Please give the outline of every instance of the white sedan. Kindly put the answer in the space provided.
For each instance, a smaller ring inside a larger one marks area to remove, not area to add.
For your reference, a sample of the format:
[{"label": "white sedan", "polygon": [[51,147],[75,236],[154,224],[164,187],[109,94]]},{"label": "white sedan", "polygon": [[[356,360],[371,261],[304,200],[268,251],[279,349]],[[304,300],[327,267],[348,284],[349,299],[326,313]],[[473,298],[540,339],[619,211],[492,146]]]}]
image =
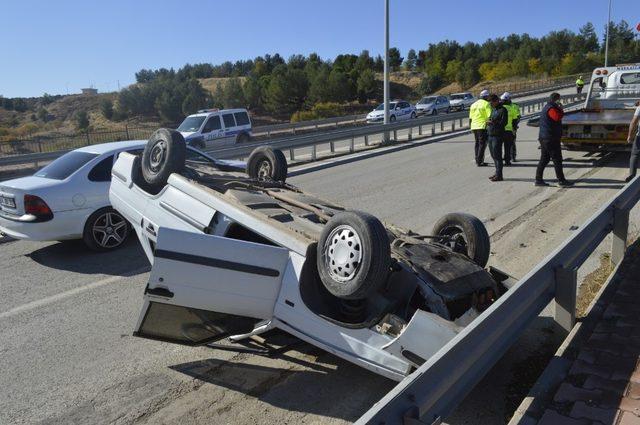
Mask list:
[{"label": "white sedan", "polygon": [[[408,102],[400,100],[389,102],[389,121],[392,122],[403,120],[416,118],[417,113],[415,107]],[[384,119],[384,102],[366,116],[367,123],[381,123]]]},{"label": "white sedan", "polygon": [[118,154],[122,152],[137,153],[142,152],[146,141],[126,141],[109,143],[89,146],[66,153],[31,176],[0,182],[0,231],[13,238],[43,241],[56,240],[82,239],[89,248],[98,251],[105,251],[117,248],[123,244],[130,232],[130,225],[122,216],[110,206],[108,195],[111,178],[111,169]]}]

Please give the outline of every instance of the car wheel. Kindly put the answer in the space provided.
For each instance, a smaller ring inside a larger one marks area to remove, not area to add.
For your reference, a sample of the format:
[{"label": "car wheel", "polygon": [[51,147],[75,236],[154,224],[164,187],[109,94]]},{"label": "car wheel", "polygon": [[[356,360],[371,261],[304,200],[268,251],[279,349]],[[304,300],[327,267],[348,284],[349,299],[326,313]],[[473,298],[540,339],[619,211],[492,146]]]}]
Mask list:
[{"label": "car wheel", "polygon": [[446,109],[446,113],[451,113],[452,111],[451,107],[449,107]]},{"label": "car wheel", "polygon": [[416,113],[414,112],[412,112],[410,117],[411,119],[415,119],[416,117]]},{"label": "car wheel", "polygon": [[246,133],[240,133],[238,137],[236,143],[246,143],[250,141],[250,136]]},{"label": "car wheel", "polygon": [[385,227],[378,219],[371,215],[360,211],[347,211],[335,215],[326,224],[321,233],[317,248],[317,267],[320,278],[325,288],[333,295],[342,299],[363,299],[379,289],[385,284],[391,261],[390,244]]},{"label": "car wheel", "polygon": [[395,122],[396,120],[396,119],[395,115],[391,115],[389,118],[390,123],[391,122]]},{"label": "car wheel", "polygon": [[131,229],[129,224],[125,218],[118,212],[109,206],[98,210],[91,215],[87,220],[84,227],[83,236],[83,240],[86,246],[91,250],[101,252],[113,250],[119,248],[126,241]]},{"label": "car wheel", "polygon": [[462,213],[450,213],[441,218],[435,225],[433,231],[433,236],[443,236],[438,242],[448,247],[453,251],[465,255],[482,267],[485,267],[488,261],[490,253],[490,239],[487,231],[482,221],[473,215]]},{"label": "car wheel", "polygon": [[172,173],[179,172],[183,170],[185,163],[186,145],[183,137],[178,131],[162,128],[155,131],[150,138],[145,147],[143,152],[141,165],[143,178],[149,184],[155,186],[164,186]]},{"label": "car wheel", "polygon": [[271,180],[285,182],[288,171],[288,166],[286,158],[281,150],[275,149],[266,146],[262,146],[253,150],[247,162],[247,174],[252,178],[260,180]]}]

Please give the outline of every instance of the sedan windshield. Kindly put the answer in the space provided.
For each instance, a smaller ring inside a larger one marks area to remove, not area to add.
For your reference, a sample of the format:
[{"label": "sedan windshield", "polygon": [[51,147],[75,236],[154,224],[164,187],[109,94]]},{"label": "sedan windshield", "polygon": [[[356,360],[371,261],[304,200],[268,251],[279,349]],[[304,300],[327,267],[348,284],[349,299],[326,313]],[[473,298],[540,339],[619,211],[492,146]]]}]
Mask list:
[{"label": "sedan windshield", "polygon": [[48,178],[62,181],[78,170],[90,161],[98,156],[98,154],[78,151],[72,151],[60,157],[35,173],[36,177]]},{"label": "sedan windshield", "polygon": [[183,132],[194,132],[198,130],[206,118],[206,116],[190,116],[185,119],[177,129],[178,131]]},{"label": "sedan windshield", "polygon": [[428,104],[433,103],[436,101],[436,97],[424,97],[417,103],[422,104]]},{"label": "sedan windshield", "polygon": [[450,96],[450,99],[453,100],[460,99],[464,99],[465,95],[463,94],[454,94]]},{"label": "sedan windshield", "polygon": [[[380,104],[375,110],[377,111],[381,111],[384,110],[384,103]],[[389,105],[389,109],[394,109],[396,105],[396,102],[390,102]]]}]

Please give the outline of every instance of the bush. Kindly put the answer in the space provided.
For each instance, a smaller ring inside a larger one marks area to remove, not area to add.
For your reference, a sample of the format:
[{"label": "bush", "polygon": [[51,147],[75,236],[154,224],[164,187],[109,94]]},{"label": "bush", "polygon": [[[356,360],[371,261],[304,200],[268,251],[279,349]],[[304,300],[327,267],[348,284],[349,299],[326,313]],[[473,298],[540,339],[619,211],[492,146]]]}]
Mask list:
[{"label": "bush", "polygon": [[86,111],[78,111],[75,116],[76,124],[79,130],[86,130],[89,128],[89,124],[90,124],[88,115]]},{"label": "bush", "polygon": [[300,122],[333,117],[345,115],[345,111],[343,105],[333,102],[326,102],[324,103],[319,103],[313,106],[311,110],[303,111],[298,111],[292,114],[291,118],[291,122]]},{"label": "bush", "polygon": [[420,95],[424,95],[433,93],[439,89],[444,85],[444,81],[438,74],[434,75],[427,76],[422,79],[418,89],[420,94]]},{"label": "bush", "polygon": [[293,113],[290,120],[293,123],[318,119],[313,111],[298,111],[294,113]]},{"label": "bush", "polygon": [[110,99],[103,99],[100,105],[100,108],[103,115],[107,120],[111,120],[112,119],[114,114],[113,103]]}]

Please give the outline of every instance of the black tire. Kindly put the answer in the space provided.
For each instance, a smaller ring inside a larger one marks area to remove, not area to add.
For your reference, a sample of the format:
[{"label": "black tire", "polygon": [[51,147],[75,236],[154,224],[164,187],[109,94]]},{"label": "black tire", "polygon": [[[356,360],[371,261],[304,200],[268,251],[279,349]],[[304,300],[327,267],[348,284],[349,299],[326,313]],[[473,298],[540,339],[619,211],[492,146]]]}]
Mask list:
[{"label": "black tire", "polygon": [[317,248],[317,269],[321,280],[325,288],[333,295],[339,298],[352,300],[365,298],[382,287],[386,282],[391,260],[390,249],[390,244],[386,230],[382,223],[372,215],[358,211],[347,211],[335,215],[326,224],[321,233]]},{"label": "black tire", "polygon": [[246,143],[250,141],[251,139],[248,133],[240,133],[237,138],[236,143]]},{"label": "black tire", "polygon": [[410,116],[411,119],[415,119],[417,116],[415,112],[412,112]]},{"label": "black tire", "polygon": [[104,252],[114,250],[120,248],[125,242],[131,230],[130,225],[122,215],[111,207],[105,207],[94,212],[86,221],[83,232],[83,241],[88,248],[97,252]]},{"label": "black tire", "polygon": [[431,115],[435,115],[434,116],[438,114],[437,108],[434,107],[434,108]]},{"label": "black tire", "polygon": [[162,128],[155,131],[150,138],[145,147],[143,152],[141,165],[143,178],[149,184],[153,186],[164,186],[171,174],[182,171],[185,165],[186,147],[185,141],[182,135],[178,131]]},{"label": "black tire", "polygon": [[485,267],[488,261],[490,253],[490,239],[487,231],[481,220],[472,215],[464,213],[450,213],[441,218],[434,226],[433,231],[433,236],[446,236],[454,239],[443,239],[438,242],[446,245],[454,251],[465,255],[482,267]]},{"label": "black tire", "polygon": [[395,115],[391,115],[389,118],[390,123],[391,122],[395,122],[396,120],[396,119]]},{"label": "black tire", "polygon": [[288,169],[287,160],[282,151],[266,146],[262,146],[253,150],[247,162],[247,174],[252,178],[260,180],[271,180],[285,182],[287,177]]}]

